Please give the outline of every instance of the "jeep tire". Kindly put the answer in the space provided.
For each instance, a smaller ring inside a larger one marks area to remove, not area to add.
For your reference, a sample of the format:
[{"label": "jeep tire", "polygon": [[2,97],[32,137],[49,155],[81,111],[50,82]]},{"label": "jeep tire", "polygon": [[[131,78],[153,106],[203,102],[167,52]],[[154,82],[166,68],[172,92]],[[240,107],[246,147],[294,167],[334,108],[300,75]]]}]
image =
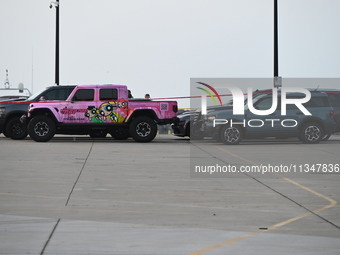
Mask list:
[{"label": "jeep tire", "polygon": [[305,124],[301,127],[299,139],[300,140],[304,143],[314,144],[320,142],[324,136],[324,132],[322,126],[319,124],[314,122],[310,122]]},{"label": "jeep tire", "polygon": [[239,126],[230,126],[226,125],[224,126],[223,126],[220,132],[220,141],[225,144],[230,145],[234,145],[239,144],[243,137],[243,131],[241,127]]},{"label": "jeep tire", "polygon": [[8,121],[6,125],[5,130],[6,135],[12,139],[16,140],[20,140],[24,139],[27,135],[28,133],[26,124],[25,124],[20,121],[20,117],[14,117],[9,120]]},{"label": "jeep tire", "polygon": [[36,141],[39,142],[46,142],[53,138],[54,135],[56,131],[56,125],[54,121],[50,118],[46,116],[40,115],[36,115],[38,116],[33,117],[29,123],[28,126],[28,132],[31,138]]},{"label": "jeep tire", "polygon": [[152,141],[155,137],[157,133],[157,125],[155,121],[151,118],[146,116],[140,116],[132,120],[132,121],[129,128],[129,132],[132,138],[137,142],[148,142]]}]

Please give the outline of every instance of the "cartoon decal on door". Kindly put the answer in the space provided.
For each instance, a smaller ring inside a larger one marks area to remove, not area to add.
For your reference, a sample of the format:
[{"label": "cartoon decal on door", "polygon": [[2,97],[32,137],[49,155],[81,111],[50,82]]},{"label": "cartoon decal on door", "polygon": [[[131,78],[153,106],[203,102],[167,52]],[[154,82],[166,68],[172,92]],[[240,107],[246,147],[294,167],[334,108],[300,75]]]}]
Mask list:
[{"label": "cartoon decal on door", "polygon": [[104,123],[104,121],[102,120],[102,116],[100,116],[99,112],[98,114],[98,109],[93,106],[89,106],[86,113],[85,114],[86,117],[93,123]]},{"label": "cartoon decal on door", "polygon": [[113,110],[115,110],[117,109],[116,104],[116,102],[109,102],[101,104],[98,110],[100,115],[105,118],[106,118],[115,123],[118,123],[118,119],[117,115],[118,113]]},{"label": "cartoon decal on door", "polygon": [[98,108],[92,107],[94,106],[89,106],[85,114],[86,117],[93,123],[105,123],[106,118],[107,119],[114,123],[124,123],[131,110],[133,110],[128,107],[128,102],[124,99],[119,99],[121,100],[102,103]]}]

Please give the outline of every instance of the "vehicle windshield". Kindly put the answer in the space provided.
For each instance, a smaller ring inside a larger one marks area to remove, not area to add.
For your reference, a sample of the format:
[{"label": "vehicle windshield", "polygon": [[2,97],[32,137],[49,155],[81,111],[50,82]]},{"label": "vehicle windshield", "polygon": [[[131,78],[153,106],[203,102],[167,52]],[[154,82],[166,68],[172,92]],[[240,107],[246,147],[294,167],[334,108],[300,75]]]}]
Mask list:
[{"label": "vehicle windshield", "polygon": [[36,100],[34,99],[44,91],[47,90],[45,89],[47,88],[43,89],[38,92],[33,94],[33,95],[26,99],[26,101],[31,101]]},{"label": "vehicle windshield", "polygon": [[[268,95],[266,94],[259,94],[261,95],[256,95],[256,96],[252,98],[253,105],[255,105],[257,101],[258,101],[264,97]],[[248,103],[246,99],[245,102],[245,110],[249,110]]]}]

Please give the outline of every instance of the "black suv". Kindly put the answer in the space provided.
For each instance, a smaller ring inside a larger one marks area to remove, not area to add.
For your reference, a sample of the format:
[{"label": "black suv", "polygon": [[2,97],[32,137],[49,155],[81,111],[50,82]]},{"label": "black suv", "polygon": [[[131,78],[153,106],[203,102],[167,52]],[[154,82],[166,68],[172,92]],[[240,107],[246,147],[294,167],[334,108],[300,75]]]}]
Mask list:
[{"label": "black suv", "polygon": [[52,100],[65,100],[73,90],[76,87],[72,85],[73,86],[53,86],[49,87],[43,91],[33,95],[26,100],[22,101],[16,101],[0,102],[0,131],[6,136],[16,140],[23,139],[27,136],[27,129],[26,125],[21,122],[20,118],[23,114],[27,113],[29,104],[33,102]]}]

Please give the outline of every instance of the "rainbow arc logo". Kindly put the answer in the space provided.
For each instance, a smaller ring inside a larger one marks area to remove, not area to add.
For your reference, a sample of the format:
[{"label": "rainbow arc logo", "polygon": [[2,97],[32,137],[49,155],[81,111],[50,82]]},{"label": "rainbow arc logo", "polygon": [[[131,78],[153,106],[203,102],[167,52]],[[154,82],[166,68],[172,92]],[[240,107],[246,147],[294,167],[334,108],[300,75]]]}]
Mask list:
[{"label": "rainbow arc logo", "polygon": [[[218,105],[216,98],[217,98],[220,104],[221,105],[222,105],[222,101],[220,95],[218,93],[212,86],[202,82],[197,82],[197,83],[202,85],[208,88],[208,89],[200,87],[195,87],[205,92],[210,96],[213,101],[215,105]],[[213,93],[209,92],[212,91]],[[213,94],[214,92],[214,96]]]}]

